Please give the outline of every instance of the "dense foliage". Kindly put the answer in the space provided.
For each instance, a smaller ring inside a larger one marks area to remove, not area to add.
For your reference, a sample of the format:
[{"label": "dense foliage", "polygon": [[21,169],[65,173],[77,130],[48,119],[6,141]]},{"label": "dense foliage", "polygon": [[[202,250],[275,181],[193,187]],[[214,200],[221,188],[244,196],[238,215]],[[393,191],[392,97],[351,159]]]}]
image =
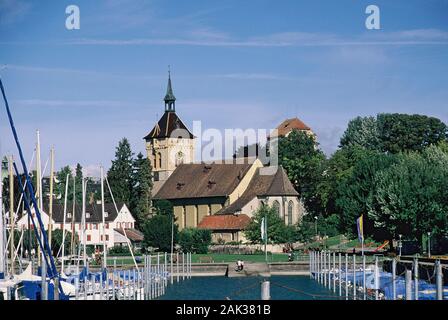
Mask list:
[{"label": "dense foliage", "polygon": [[142,153],[139,153],[133,163],[132,184],[133,186],[131,196],[131,212],[134,212],[134,216],[136,216],[138,226],[143,225],[143,223],[149,218],[151,211],[151,201],[152,179],[152,175],[151,164],[148,158],[144,157]]},{"label": "dense foliage", "polygon": [[143,248],[146,249],[150,247],[155,248],[159,251],[169,252],[171,251],[172,233],[173,230],[174,241],[174,245],[178,242],[179,236],[178,227],[175,223],[172,231],[172,215],[155,215],[145,222],[142,229],[144,236],[143,244]]},{"label": "dense foliage", "polygon": [[271,244],[286,243],[291,243],[297,241],[298,237],[297,226],[291,226],[285,225],[284,221],[281,219],[274,208],[267,206],[262,206],[256,212],[255,211],[250,223],[244,232],[246,237],[250,242],[255,243],[263,243],[261,236],[261,224],[264,217],[267,221],[267,242]]},{"label": "dense foliage", "polygon": [[187,252],[201,254],[205,254],[208,252],[208,248],[211,243],[211,231],[209,230],[193,228],[184,228],[179,234],[179,243],[181,247],[183,252]]},{"label": "dense foliage", "polygon": [[[127,204],[131,203],[133,180],[133,153],[129,141],[124,137],[119,143],[116,149],[115,158],[112,162],[112,164],[107,174],[107,177],[116,202],[123,202]],[[107,193],[108,200],[112,201],[110,194]]]},{"label": "dense foliage", "polygon": [[158,214],[167,215],[171,215],[173,212],[173,205],[170,201],[162,199],[155,199],[154,201],[153,199],[152,205],[154,212],[154,213]]},{"label": "dense foliage", "polygon": [[[441,240],[448,237],[447,208],[448,194],[447,179],[448,130],[446,125],[438,119],[421,115],[393,114],[380,114],[375,117],[358,117],[350,121],[340,141],[340,147],[328,160],[319,149],[314,137],[302,132],[294,132],[279,140],[279,162],[286,170],[296,189],[300,194],[308,213],[298,230],[298,240],[309,241],[316,235],[316,216],[318,232],[320,236],[342,233],[352,237],[356,236],[356,219],[363,213],[365,236],[379,241],[397,239],[400,233],[405,239],[423,241],[423,235],[430,231],[434,240]],[[255,236],[259,231],[254,223],[252,240],[258,240]]]},{"label": "dense foliage", "polygon": [[324,167],[325,155],[321,150],[317,148],[317,143],[314,136],[309,135],[304,132],[298,131],[293,131],[286,137],[279,138],[278,149],[279,163],[286,171],[290,180],[303,199],[306,210],[312,214],[319,214],[322,203],[317,191],[322,177]]},{"label": "dense foliage", "polygon": [[[51,248],[54,255],[55,255],[60,252],[61,249],[62,251],[63,235],[63,230],[61,229],[56,229],[52,231],[52,239]],[[71,232],[66,230],[65,234],[64,245],[64,249],[65,255],[69,255],[71,246]]]}]

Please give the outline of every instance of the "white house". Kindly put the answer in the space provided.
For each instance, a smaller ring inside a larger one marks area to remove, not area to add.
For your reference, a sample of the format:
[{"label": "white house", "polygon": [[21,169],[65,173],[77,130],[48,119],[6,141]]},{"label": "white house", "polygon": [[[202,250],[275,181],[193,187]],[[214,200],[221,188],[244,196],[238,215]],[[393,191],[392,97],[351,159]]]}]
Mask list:
[{"label": "white house", "polygon": [[[117,204],[118,213],[113,204],[105,204],[105,224],[104,229],[106,244],[108,248],[126,243],[126,239],[124,236],[124,232],[132,242],[138,242],[142,240],[143,236],[139,231],[135,229],[135,220],[125,204]],[[75,214],[73,217],[73,204],[67,205],[67,211],[66,220],[64,223],[64,206],[56,203],[53,207],[52,222],[53,230],[65,228],[68,232],[74,230],[78,237],[82,236],[82,206],[75,206]],[[91,204],[86,206],[86,245],[103,245],[103,235],[102,210],[101,203]],[[16,224],[18,229],[28,229],[29,222],[28,216],[25,211]],[[41,217],[46,229],[48,229],[49,223],[48,206],[44,204],[44,210],[41,210]],[[33,228],[32,221],[29,226]],[[34,209],[32,211],[34,216]]]}]

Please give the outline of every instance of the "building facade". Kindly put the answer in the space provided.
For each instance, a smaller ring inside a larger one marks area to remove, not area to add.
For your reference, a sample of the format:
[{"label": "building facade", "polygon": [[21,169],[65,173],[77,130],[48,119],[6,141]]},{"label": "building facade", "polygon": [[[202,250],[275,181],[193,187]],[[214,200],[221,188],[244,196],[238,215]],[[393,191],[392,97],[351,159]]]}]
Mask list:
[{"label": "building facade", "polygon": [[286,224],[295,224],[300,221],[305,211],[298,194],[287,177],[283,168],[278,167],[274,174],[263,174],[263,165],[259,159],[243,163],[219,164],[184,164],[178,167],[154,197],[156,199],[164,199],[172,202],[177,223],[180,230],[190,227],[195,227],[212,230],[213,241],[246,241],[243,232],[253,214],[260,206],[265,205],[273,206]]},{"label": "building facade", "polygon": [[[119,209],[117,214],[114,204],[105,204],[105,219],[104,232],[107,249],[127,242],[123,235],[124,231],[128,235],[141,234],[139,231],[135,230],[135,220],[125,204],[116,204]],[[75,207],[75,216],[73,216],[73,210],[71,205],[66,206],[68,209],[64,223],[64,210],[63,205],[55,204],[53,207],[52,222],[53,230],[65,228],[66,231],[74,231],[79,240],[82,236],[83,227],[82,220],[82,213],[80,207]],[[86,214],[85,233],[86,245],[103,246],[103,234],[102,211],[101,204],[86,205]],[[25,211],[22,216],[18,221],[16,226],[19,230],[24,229],[29,229],[28,216]],[[44,210],[40,211],[43,223],[48,229],[49,223],[48,207],[44,204]],[[31,222],[30,227],[34,228]],[[132,241],[131,237],[127,237]]]}]

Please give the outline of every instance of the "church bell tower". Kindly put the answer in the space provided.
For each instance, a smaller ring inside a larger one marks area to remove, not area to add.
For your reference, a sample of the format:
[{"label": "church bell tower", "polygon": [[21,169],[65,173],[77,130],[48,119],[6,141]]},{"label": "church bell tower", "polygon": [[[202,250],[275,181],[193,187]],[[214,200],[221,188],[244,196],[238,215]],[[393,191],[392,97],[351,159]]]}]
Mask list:
[{"label": "church bell tower", "polygon": [[155,188],[158,181],[162,184],[181,163],[194,163],[195,143],[195,138],[176,113],[175,103],[176,99],[173,92],[170,71],[168,77],[168,82],[166,94],[164,98],[165,106],[165,110],[163,115],[153,128],[148,135],[145,136],[147,156],[151,163],[154,177]]}]

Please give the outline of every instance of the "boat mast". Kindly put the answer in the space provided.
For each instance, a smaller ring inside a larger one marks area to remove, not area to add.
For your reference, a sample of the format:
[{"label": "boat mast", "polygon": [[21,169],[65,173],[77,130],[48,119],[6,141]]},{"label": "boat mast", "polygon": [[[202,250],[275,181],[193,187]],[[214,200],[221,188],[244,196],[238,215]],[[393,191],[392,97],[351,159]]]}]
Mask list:
[{"label": "boat mast", "polygon": [[[59,277],[50,248],[49,248],[47,235],[45,231],[45,226],[44,226],[35,196],[34,189],[27,169],[22,150],[9,106],[1,78],[0,80],[0,90],[1,90],[10,126],[18,151],[23,170],[25,175],[29,190],[32,205],[35,209],[35,214],[41,231],[42,239],[37,232],[38,229],[33,219],[33,226],[39,243],[39,247],[41,247],[43,260],[50,269],[50,278]],[[21,192],[24,196],[25,203],[27,208],[27,213],[31,218],[33,216],[28,198],[26,196],[26,191],[20,179],[18,179],[19,187]],[[14,170],[18,178],[20,176],[19,171],[15,163],[14,164]],[[59,282],[59,290],[61,294],[64,294],[61,284]]]},{"label": "boat mast", "polygon": [[13,164],[13,159],[12,155],[10,156],[9,157],[9,192],[10,198],[9,200],[10,204],[9,208],[10,214],[10,263],[11,269],[10,273],[12,277],[14,274],[14,264],[15,266],[14,259],[14,231],[15,227],[14,218],[14,187]]},{"label": "boat mast", "polygon": [[82,181],[82,215],[83,227],[82,225],[83,233],[83,240],[82,238],[83,244],[83,258],[84,266],[87,266],[86,246],[86,203],[85,199],[86,195],[86,189],[87,183],[85,183],[85,179],[83,176]]},{"label": "boat mast", "polygon": [[48,233],[49,243],[50,249],[52,246],[52,233],[53,225],[52,221],[53,217],[53,198],[54,178],[54,147],[52,147],[50,154],[51,162],[50,183],[49,207],[49,218]]},{"label": "boat mast", "polygon": [[101,177],[101,195],[102,215],[102,224],[103,244],[103,268],[107,268],[107,249],[106,242],[105,223],[105,212],[104,193],[104,170],[103,166],[100,167]]},{"label": "boat mast", "polygon": [[3,221],[3,176],[2,178],[3,170],[3,166],[0,170],[0,279],[4,278],[5,269],[4,256],[4,233],[5,233]]},{"label": "boat mast", "polygon": [[67,174],[66,179],[65,191],[64,204],[63,223],[63,228],[62,247],[62,257],[61,271],[61,275],[64,271],[64,266],[65,250],[65,246],[66,228],[66,224],[67,206],[67,202],[69,179],[70,174]]},{"label": "boat mast", "polygon": [[[42,210],[41,203],[41,183],[40,185],[41,177],[41,164],[40,155],[41,157],[40,148],[40,135],[39,130],[37,130],[37,134],[36,153],[36,199],[38,210],[40,211]],[[41,266],[41,251],[40,246],[38,246],[37,251],[38,262],[38,266]],[[41,236],[42,229],[41,231],[39,227],[38,232],[40,238]],[[36,207],[35,210],[36,212]]]},{"label": "boat mast", "polygon": [[72,232],[71,237],[71,244],[70,253],[72,256],[75,255],[75,212],[76,206],[75,208],[76,198],[76,179],[74,175],[73,177],[73,208],[72,215],[71,228]]}]

